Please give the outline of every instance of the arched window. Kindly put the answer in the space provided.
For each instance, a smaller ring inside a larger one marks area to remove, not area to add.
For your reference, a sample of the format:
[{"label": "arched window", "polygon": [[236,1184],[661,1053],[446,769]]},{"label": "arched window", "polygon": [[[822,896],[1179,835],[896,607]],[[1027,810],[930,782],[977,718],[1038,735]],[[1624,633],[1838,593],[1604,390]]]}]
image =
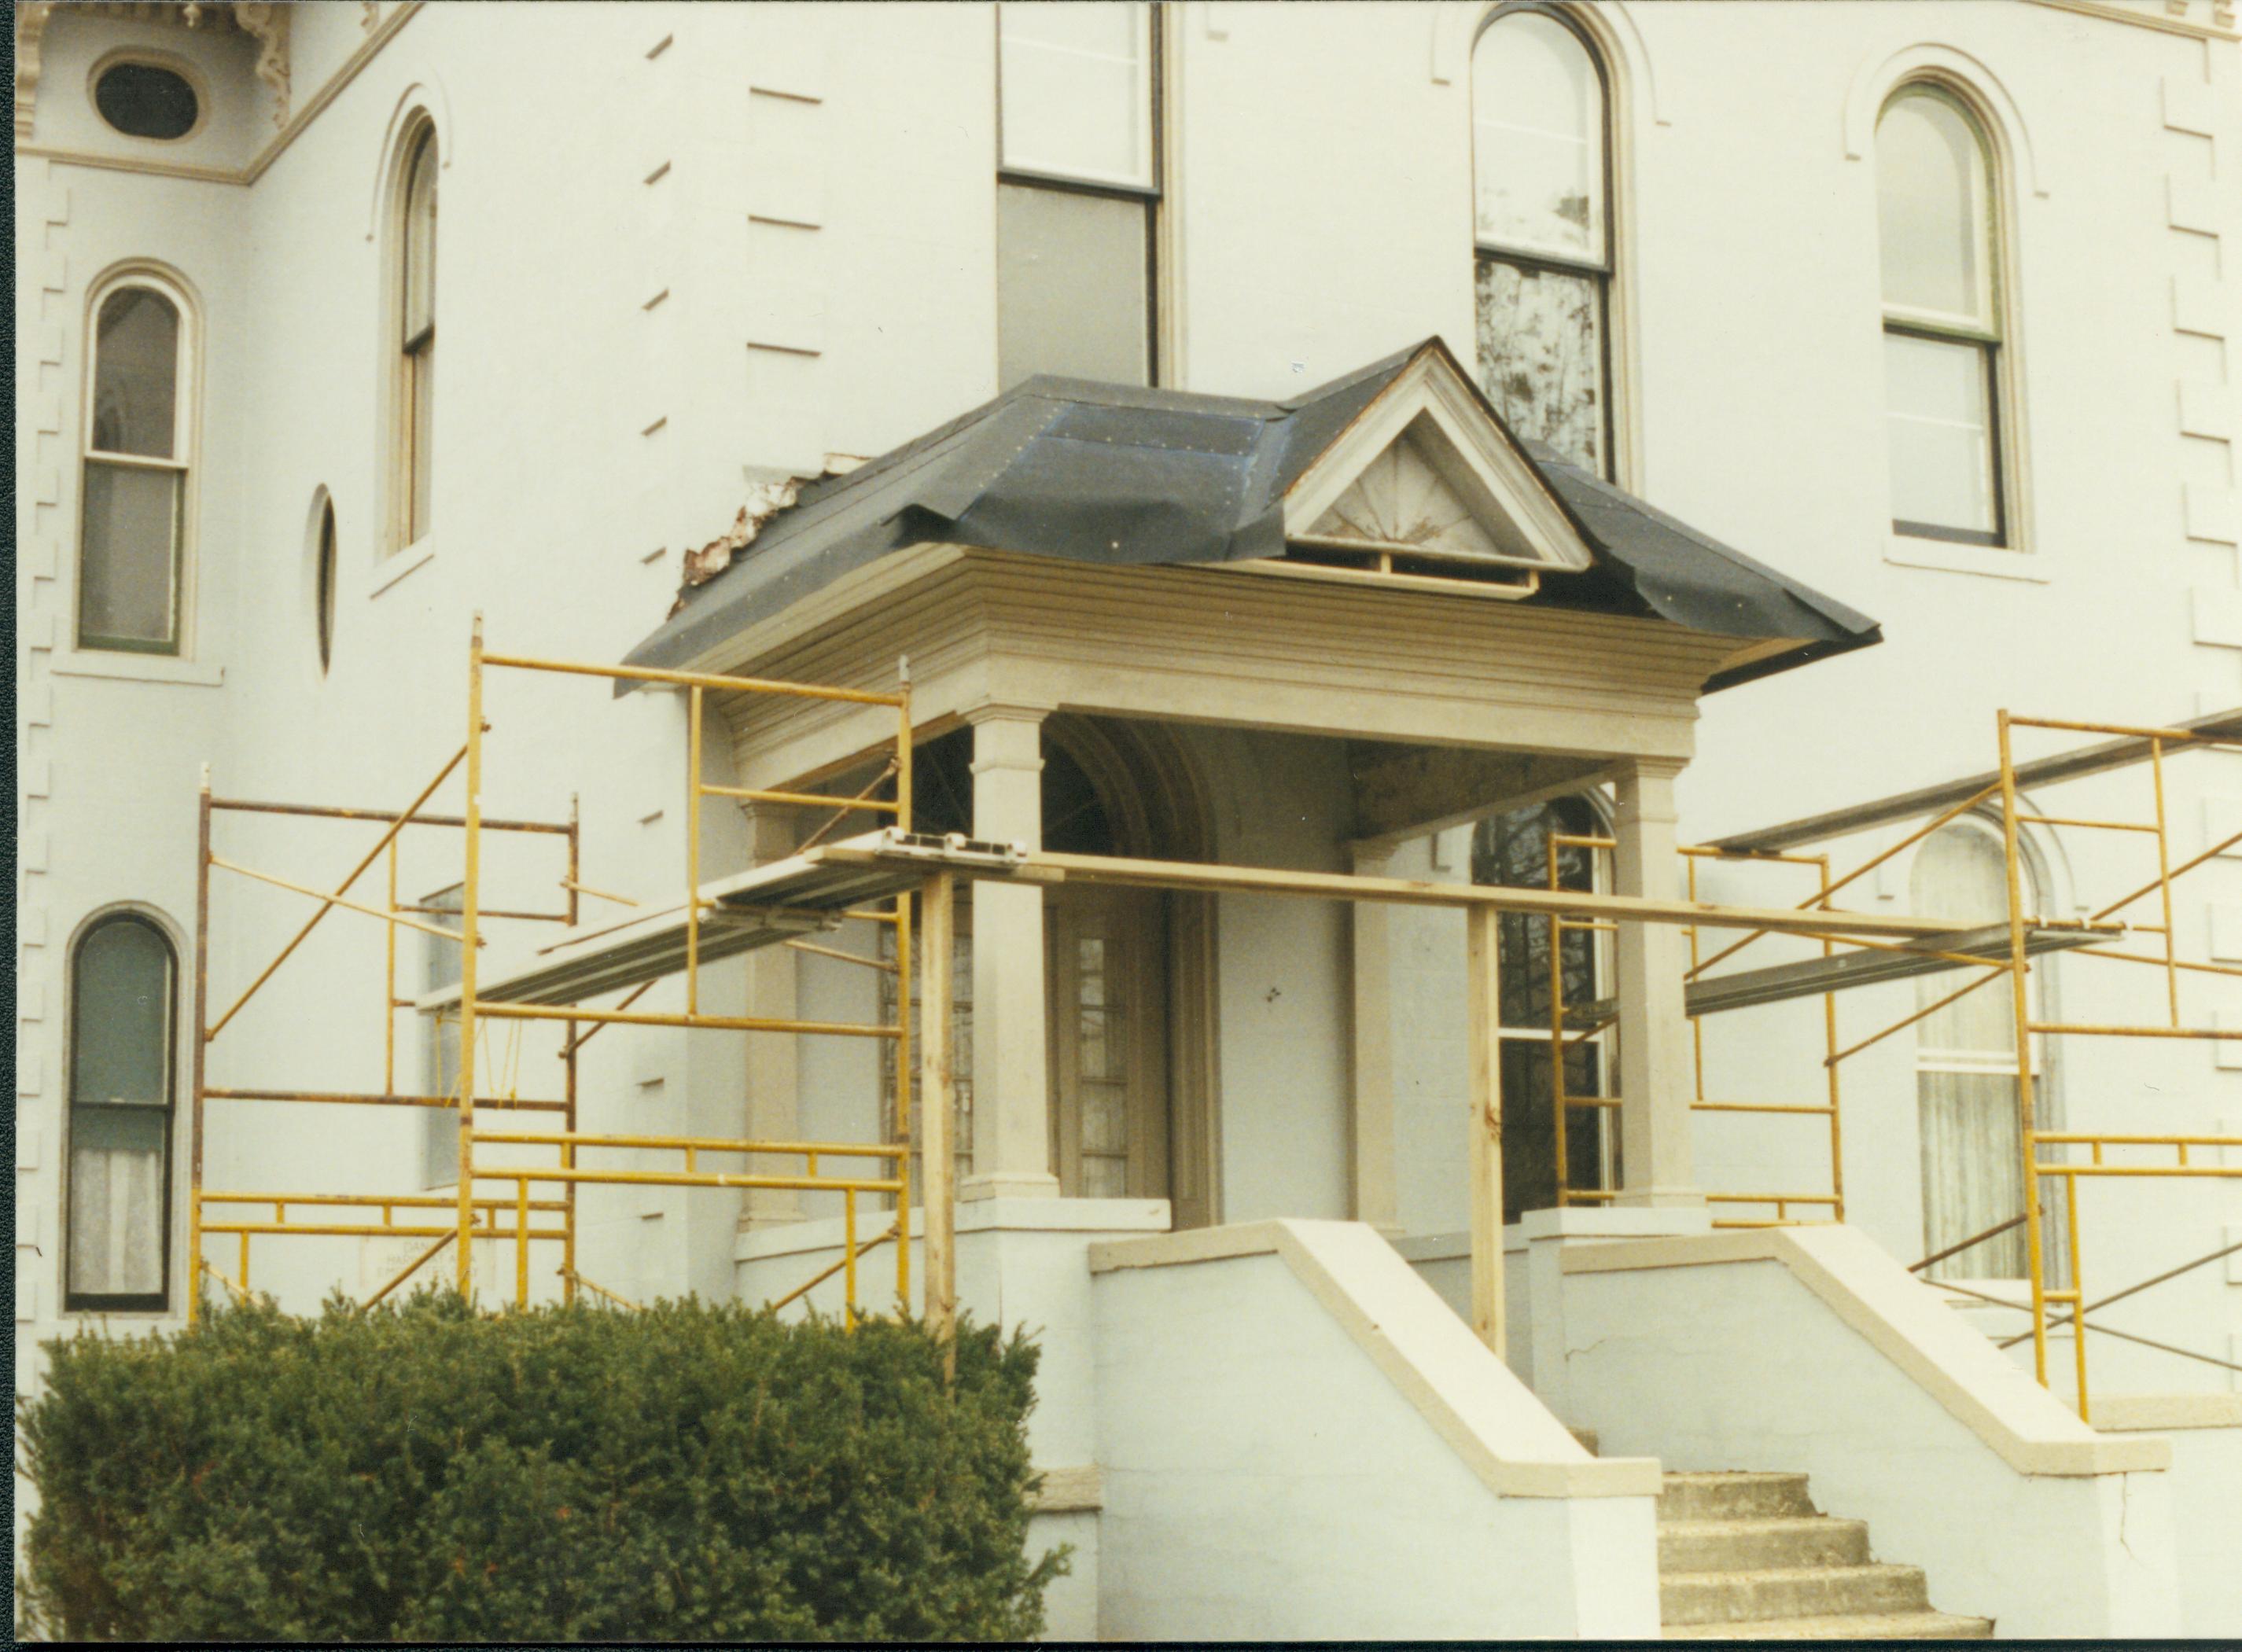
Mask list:
[{"label": "arched window", "polygon": [[187,306],[177,291],[151,277],[132,274],[98,294],[92,308],[92,352],[85,418],[76,638],[80,648],[180,654],[192,434],[191,342]]},{"label": "arched window", "polygon": [[1980,123],[1954,96],[1933,85],[1907,85],[1886,104],[1876,128],[1876,163],[1891,506],[1894,532],[1905,536],[1984,546],[2009,544],[2003,476],[2002,297],[1990,152]]},{"label": "arched window", "polygon": [[162,1310],[168,1306],[171,1145],[173,1105],[177,963],[171,943],[157,924],[139,916],[120,914],[101,919],[83,934],[72,953],[65,1306],[70,1310]]},{"label": "arched window", "polygon": [[1612,464],[1609,324],[1614,240],[1609,212],[1608,96],[1601,66],[1584,37],[1555,10],[1529,5],[1500,10],[1481,32],[1473,50],[1471,85],[1476,265],[1476,326],[1481,386],[1515,434],[1547,442],[1583,468],[1608,478]]},{"label": "arched window", "polygon": [[[2024,1212],[2021,1125],[2017,1093],[2016,1025],[2011,991],[1997,978],[1925,1017],[1917,1025],[1917,1081],[1925,1255],[1959,1243]],[[2008,921],[2006,866],[2001,839],[1989,825],[1964,818],[1934,833],[1916,854],[1910,883],[1915,911],[1990,926]],[[2027,1273],[2027,1235],[2019,1226],[1962,1252],[1936,1268],[1940,1278],[2021,1278]],[[1919,978],[1919,1003],[1928,1006],[1967,983],[1950,972]]]},{"label": "arched window", "polygon": [[438,144],[433,126],[423,123],[409,138],[402,171],[396,245],[398,305],[396,315],[397,380],[395,393],[394,547],[398,550],[416,544],[428,534],[432,520],[433,423],[436,360],[436,257]]},{"label": "arched window", "polygon": [[322,503],[314,554],[315,561],[313,588],[315,632],[320,671],[324,676],[331,666],[336,611],[337,585],[337,548],[335,519],[332,499]]},{"label": "arched window", "polygon": [[[1526,1212],[1557,1205],[1557,1149],[1552,1064],[1552,924],[1545,917],[1506,912],[1500,917],[1499,963],[1504,1221],[1517,1222]],[[1473,836],[1471,868],[1474,883],[1547,890],[1552,837],[1600,838],[1607,836],[1589,800],[1575,796],[1506,812],[1480,823]],[[1617,1129],[1606,1130],[1607,1108],[1575,1105],[1567,1110],[1566,1185],[1576,1191],[1618,1185]],[[1601,935],[1574,928],[1564,934],[1558,957],[1566,1006],[1585,1004],[1609,993],[1611,964]],[[1614,1078],[1604,1035],[1574,1043],[1566,1056],[1564,1092],[1575,1099],[1608,1097]],[[1581,891],[1610,889],[1609,856],[1592,846],[1559,842],[1555,846],[1559,887]]]}]

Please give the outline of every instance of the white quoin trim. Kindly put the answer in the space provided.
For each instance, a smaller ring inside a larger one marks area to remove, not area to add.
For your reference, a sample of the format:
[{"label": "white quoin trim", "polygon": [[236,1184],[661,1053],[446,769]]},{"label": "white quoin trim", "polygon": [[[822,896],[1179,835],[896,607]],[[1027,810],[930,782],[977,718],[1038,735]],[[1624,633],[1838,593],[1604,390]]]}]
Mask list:
[{"label": "white quoin trim", "polygon": [[1287,490],[1284,505],[1288,540],[1450,558],[1460,562],[1574,571],[1588,569],[1594,556],[1540,473],[1486,408],[1456,366],[1439,349],[1424,349]]}]

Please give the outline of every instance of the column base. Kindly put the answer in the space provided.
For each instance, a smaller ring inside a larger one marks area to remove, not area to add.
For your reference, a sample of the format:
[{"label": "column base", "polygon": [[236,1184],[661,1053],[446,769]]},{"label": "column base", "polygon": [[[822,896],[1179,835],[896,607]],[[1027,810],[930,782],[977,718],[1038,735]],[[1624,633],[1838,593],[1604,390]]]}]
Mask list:
[{"label": "column base", "polygon": [[1614,1205],[1625,1208],[1649,1209],[1702,1210],[1707,1206],[1702,1190],[1683,1186],[1655,1186],[1623,1190],[1612,1202]]},{"label": "column base", "polygon": [[957,1196],[959,1203],[974,1202],[996,1199],[1057,1199],[1062,1196],[1058,1180],[1054,1175],[1020,1172],[1002,1172],[969,1177],[963,1180]]}]

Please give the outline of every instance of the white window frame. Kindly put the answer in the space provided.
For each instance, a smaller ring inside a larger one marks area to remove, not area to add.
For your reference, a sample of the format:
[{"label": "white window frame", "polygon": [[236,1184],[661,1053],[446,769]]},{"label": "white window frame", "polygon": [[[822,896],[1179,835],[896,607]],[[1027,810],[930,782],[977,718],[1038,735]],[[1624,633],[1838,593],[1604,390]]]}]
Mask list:
[{"label": "white window frame", "polygon": [[[1618,403],[1622,349],[1614,329],[1621,323],[1619,281],[1621,265],[1620,165],[1618,152],[1617,91],[1608,53],[1571,9],[1543,0],[1513,0],[1488,10],[1473,35],[1467,61],[1472,193],[1470,214],[1473,238],[1472,298],[1474,343],[1478,333],[1478,285],[1482,269],[1496,262],[1530,274],[1541,272],[1587,279],[1593,287],[1597,312],[1601,460],[1597,474],[1614,483],[1624,474],[1620,449],[1628,434]],[[1500,22],[1528,12],[1550,20],[1574,36],[1596,75],[1599,90],[1601,250],[1599,259],[1581,259],[1545,248],[1508,245],[1480,238],[1477,190],[1478,55],[1489,32]],[[1474,362],[1480,383],[1485,385],[1487,362]]]},{"label": "white window frame", "polygon": [[[1172,131],[1169,64],[1176,34],[1164,3],[1152,0],[1134,6],[1144,17],[1147,178],[1142,181],[1106,175],[1072,173],[1008,164],[1004,150],[1003,65],[1004,4],[1036,4],[1038,0],[1004,0],[993,9],[992,44],[996,64],[996,187],[1039,189],[1141,204],[1145,214],[1145,384],[1155,388],[1171,379],[1177,348],[1173,296],[1169,274],[1174,252],[1168,203]],[[998,328],[998,379],[1002,379],[1001,319]],[[1000,270],[1004,250],[996,249]]]},{"label": "white window frame", "polygon": [[[63,963],[67,1011],[64,1018],[64,1138],[61,1155],[59,1231],[62,1237],[57,1265],[63,1313],[160,1320],[178,1313],[174,1273],[180,1249],[173,1242],[180,1212],[178,1195],[179,1091],[185,1056],[180,1045],[188,1034],[181,997],[183,980],[181,937],[169,923],[144,906],[126,903],[90,914],[71,938]],[[84,945],[102,928],[124,921],[136,922],[155,931],[169,952],[171,996],[166,1019],[166,1093],[159,1204],[161,1284],[153,1304],[137,1298],[70,1292],[70,1261],[73,1197],[70,1183],[75,1118],[81,1105],[72,1091],[76,1077],[76,1023],[79,961]]]},{"label": "white window frame", "polygon": [[[80,424],[79,507],[72,579],[71,648],[77,655],[131,656],[144,661],[185,661],[191,657],[198,471],[200,313],[182,282],[151,266],[130,265],[108,275],[90,292],[84,315],[85,347]],[[85,480],[94,464],[170,473],[180,478],[172,574],[172,635],[169,646],[85,635],[83,608],[86,551]],[[98,321],[102,309],[117,292],[137,287],[153,291],[171,305],[178,320],[174,383],[172,458],[166,460],[106,452],[94,447],[99,352]]]},{"label": "white window frame", "polygon": [[[387,504],[384,547],[385,561],[426,549],[433,536],[433,454],[436,421],[433,394],[426,444],[415,444],[414,391],[420,359],[435,359],[441,288],[440,230],[444,135],[433,116],[423,111],[408,120],[395,146],[385,259],[384,350],[389,401],[384,471]],[[407,266],[411,248],[411,186],[423,146],[428,146],[437,200],[438,244],[431,257],[427,326],[409,337],[406,331],[411,284]],[[429,480],[430,503],[426,521],[415,521],[416,457],[425,465]],[[393,577],[410,569],[400,564]]]},{"label": "white window frame", "polygon": [[[1872,139],[1896,102],[1925,93],[1941,97],[1967,121],[1977,140],[1984,167],[1982,193],[1987,294],[1987,326],[1886,300],[1878,278],[1879,332],[1974,343],[1990,349],[1994,488],[2002,542],[1986,545],[1903,532],[1885,506],[1885,561],[1895,565],[2044,583],[2051,577],[2033,551],[2023,428],[2019,310],[2014,273],[2018,263],[2011,185],[2013,168],[2003,127],[1973,90],[1943,73],[1915,73],[1892,85],[1876,104],[1869,158],[1876,160]],[[1879,418],[1879,440],[1888,466],[1890,434]],[[1885,397],[1880,354],[1877,385],[1880,408]]]}]

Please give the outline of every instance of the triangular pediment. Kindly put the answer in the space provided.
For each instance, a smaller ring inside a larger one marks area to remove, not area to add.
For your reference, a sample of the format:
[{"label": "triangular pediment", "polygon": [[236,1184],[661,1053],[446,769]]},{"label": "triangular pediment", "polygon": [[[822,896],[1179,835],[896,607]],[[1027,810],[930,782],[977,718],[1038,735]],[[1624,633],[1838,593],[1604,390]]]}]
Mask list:
[{"label": "triangular pediment", "polygon": [[1538,471],[1487,407],[1445,350],[1429,345],[1339,434],[1286,491],[1285,519],[1288,541],[1316,549],[1384,554],[1438,562],[1542,571],[1581,571],[1591,566],[1592,553]]}]

